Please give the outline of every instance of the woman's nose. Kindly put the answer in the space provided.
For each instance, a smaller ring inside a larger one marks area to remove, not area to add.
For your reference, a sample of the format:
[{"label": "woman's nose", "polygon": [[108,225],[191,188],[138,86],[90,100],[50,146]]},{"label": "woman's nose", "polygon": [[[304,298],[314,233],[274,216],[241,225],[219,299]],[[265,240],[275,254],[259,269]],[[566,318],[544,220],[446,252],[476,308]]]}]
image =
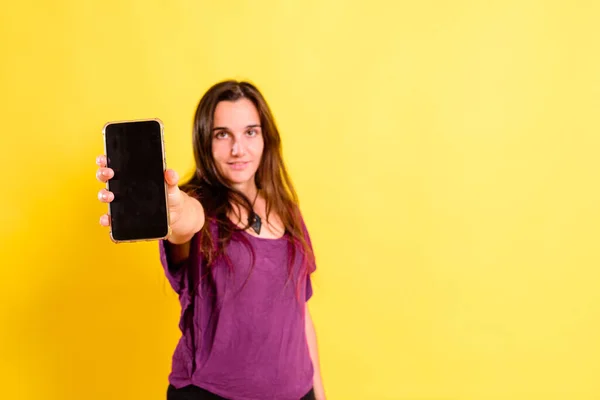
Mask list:
[{"label": "woman's nose", "polygon": [[245,150],[244,147],[240,141],[236,140],[233,144],[232,148],[231,153],[233,156],[242,156],[245,154]]}]

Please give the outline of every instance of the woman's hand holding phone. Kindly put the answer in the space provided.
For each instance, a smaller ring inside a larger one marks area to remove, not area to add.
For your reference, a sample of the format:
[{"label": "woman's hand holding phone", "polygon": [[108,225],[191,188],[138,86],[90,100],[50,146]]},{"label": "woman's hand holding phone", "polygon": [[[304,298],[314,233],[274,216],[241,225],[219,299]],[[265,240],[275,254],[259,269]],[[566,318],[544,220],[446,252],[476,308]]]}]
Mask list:
[{"label": "woman's hand holding phone", "polygon": [[[167,199],[171,231],[168,237],[168,241],[174,244],[183,244],[189,242],[195,233],[199,231],[205,223],[204,211],[200,202],[179,189],[178,184],[179,178],[177,173],[171,169],[165,170],[165,181],[167,185]],[[95,160],[98,167],[96,174],[96,178],[101,182],[105,183],[114,177],[114,171],[107,167],[106,156],[102,155]],[[105,188],[98,191],[98,199],[104,203],[111,203],[114,199],[114,194]],[[100,217],[100,224],[106,227],[110,227],[110,217],[107,213]]]}]

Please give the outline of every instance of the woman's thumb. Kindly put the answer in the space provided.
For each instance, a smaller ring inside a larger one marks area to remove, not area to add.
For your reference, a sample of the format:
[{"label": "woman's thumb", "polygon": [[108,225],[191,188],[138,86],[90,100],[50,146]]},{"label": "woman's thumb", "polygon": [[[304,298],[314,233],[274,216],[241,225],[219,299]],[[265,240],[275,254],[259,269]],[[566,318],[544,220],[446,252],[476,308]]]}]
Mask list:
[{"label": "woman's thumb", "polygon": [[179,189],[177,185],[179,180],[179,177],[175,170],[169,169],[165,170],[165,180],[168,186],[168,190],[171,194],[175,189]]}]

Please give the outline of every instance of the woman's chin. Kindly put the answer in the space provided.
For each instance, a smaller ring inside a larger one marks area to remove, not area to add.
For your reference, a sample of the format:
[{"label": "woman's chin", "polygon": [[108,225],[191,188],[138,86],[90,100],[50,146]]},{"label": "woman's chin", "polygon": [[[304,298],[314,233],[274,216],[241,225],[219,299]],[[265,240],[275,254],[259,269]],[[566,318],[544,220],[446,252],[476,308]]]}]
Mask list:
[{"label": "woman's chin", "polygon": [[236,186],[246,186],[254,183],[254,175],[247,176],[246,174],[229,174],[225,176],[225,177],[231,185]]}]

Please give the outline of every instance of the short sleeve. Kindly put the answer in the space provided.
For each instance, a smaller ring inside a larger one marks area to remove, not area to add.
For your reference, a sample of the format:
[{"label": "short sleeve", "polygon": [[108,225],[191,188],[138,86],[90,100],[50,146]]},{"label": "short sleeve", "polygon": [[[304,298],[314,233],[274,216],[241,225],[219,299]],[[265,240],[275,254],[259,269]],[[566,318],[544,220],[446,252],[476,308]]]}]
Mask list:
[{"label": "short sleeve", "polygon": [[313,292],[311,278],[309,274],[306,279],[306,284],[305,301],[308,301],[312,296]]},{"label": "short sleeve", "polygon": [[313,294],[313,289],[312,285],[311,274],[315,272],[316,268],[316,264],[314,251],[309,233],[303,218],[301,216],[301,221],[304,238],[311,251],[312,254],[309,261],[308,269],[306,279],[305,298],[307,302],[311,298]]},{"label": "short sleeve", "polygon": [[193,262],[193,249],[195,249],[196,241],[196,234],[192,239],[190,255],[185,261],[177,264],[172,263],[169,258],[169,243],[165,240],[159,240],[159,251],[161,263],[166,277],[174,291],[180,295],[186,284],[184,281],[189,265]]}]

